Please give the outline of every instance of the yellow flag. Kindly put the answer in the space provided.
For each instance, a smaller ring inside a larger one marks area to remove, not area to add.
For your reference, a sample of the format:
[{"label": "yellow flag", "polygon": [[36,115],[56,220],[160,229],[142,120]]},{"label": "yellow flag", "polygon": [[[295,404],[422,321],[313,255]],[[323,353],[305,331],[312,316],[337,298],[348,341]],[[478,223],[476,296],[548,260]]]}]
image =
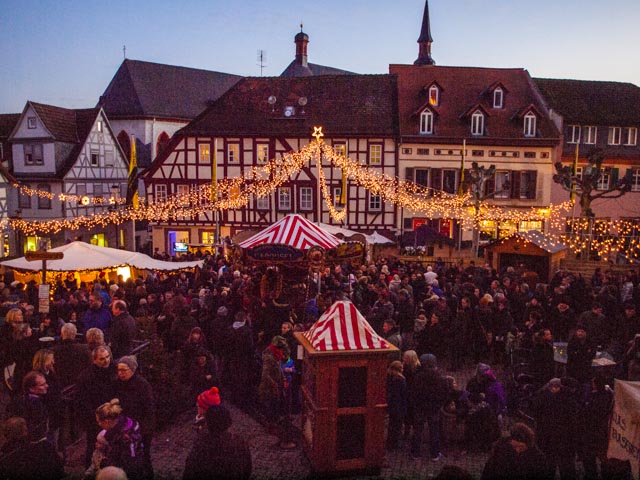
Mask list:
[{"label": "yellow flag", "polygon": [[137,160],[136,143],[135,136],[132,134],[131,139],[130,159],[129,166],[128,179],[127,194],[134,208],[138,208],[139,204],[139,198],[137,186]]},{"label": "yellow flag", "polygon": [[346,171],[343,167],[342,172],[341,193],[340,200],[340,204],[342,205],[346,205],[347,191],[347,178]]}]

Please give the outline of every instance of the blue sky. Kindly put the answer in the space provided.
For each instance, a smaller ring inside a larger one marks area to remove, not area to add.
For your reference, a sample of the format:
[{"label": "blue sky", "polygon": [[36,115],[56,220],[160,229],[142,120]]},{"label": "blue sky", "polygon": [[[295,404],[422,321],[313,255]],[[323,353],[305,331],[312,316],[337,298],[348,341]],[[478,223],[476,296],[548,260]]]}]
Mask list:
[{"label": "blue sky", "polygon": [[[279,75],[295,56],[293,40],[301,22],[310,38],[308,61],[361,73],[387,73],[389,64],[413,63],[425,0],[324,0],[315,2],[286,0],[152,0],[91,2],[80,0],[2,0],[0,22],[0,113],[21,112],[27,99],[70,108],[93,107],[123,60],[122,46],[127,45],[127,58],[246,75],[261,75],[256,55],[259,49],[266,51],[266,75]],[[526,68],[534,76],[631,82],[640,85],[640,64],[637,51],[640,40],[640,1],[636,0],[528,0],[431,0],[432,54],[438,65],[447,65]]]}]

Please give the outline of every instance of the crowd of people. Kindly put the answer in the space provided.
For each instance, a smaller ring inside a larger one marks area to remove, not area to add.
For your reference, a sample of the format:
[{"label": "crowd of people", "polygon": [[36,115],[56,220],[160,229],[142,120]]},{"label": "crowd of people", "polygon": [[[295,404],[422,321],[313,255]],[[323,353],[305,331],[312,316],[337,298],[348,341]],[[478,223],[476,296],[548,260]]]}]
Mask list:
[{"label": "crowd of people", "polygon": [[[603,454],[614,378],[640,379],[640,320],[636,312],[640,302],[638,273],[614,274],[597,270],[591,278],[559,270],[547,285],[521,265],[498,273],[487,266],[410,262],[384,258],[363,266],[336,265],[313,275],[271,267],[233,264],[224,258],[207,255],[202,270],[174,274],[154,273],[136,279],[108,278],[106,274],[91,282],[80,282],[73,273],[57,282],[50,312],[37,313],[37,287],[13,282],[0,284],[0,315],[6,318],[0,330],[0,364],[13,365],[12,398],[8,412],[6,453],[38,445],[47,478],[61,471],[60,454],[64,457],[65,437],[77,435],[77,426],[86,433],[85,465],[88,477],[114,465],[133,478],[151,478],[153,471],[150,452],[155,429],[155,394],[133,352],[141,318],[150,319],[154,337],[160,340],[192,405],[198,408],[197,424],[200,431],[185,472],[185,478],[197,478],[211,463],[198,460],[212,444],[219,454],[230,441],[242,455],[227,466],[242,479],[251,473],[249,450],[228,432],[231,419],[223,404],[228,401],[263,420],[285,449],[296,445],[289,416],[301,410],[301,368],[294,331],[304,331],[336,300],[351,299],[379,335],[400,349],[398,358],[390,358],[387,386],[388,418],[387,449],[394,450],[404,446],[415,459],[423,456],[424,432],[428,426],[429,459],[439,463],[445,454],[479,450],[491,452],[485,472],[490,479],[509,462],[525,477],[523,455],[542,455],[549,469],[558,467],[562,479],[575,476],[575,458],[580,459],[589,479],[610,467]],[[527,402],[534,429],[518,423],[505,438],[506,419],[521,395],[504,373],[514,368],[514,352],[518,352],[533,386]],[[606,352],[615,361],[615,370],[602,377],[590,365],[597,352]],[[560,370],[554,361],[553,342],[566,342],[567,366]],[[463,388],[457,386],[456,373],[474,367],[476,373]],[[61,412],[71,404],[79,424],[67,425]],[[201,402],[203,391],[222,397],[226,402]],[[8,464],[2,456],[0,470]]]}]

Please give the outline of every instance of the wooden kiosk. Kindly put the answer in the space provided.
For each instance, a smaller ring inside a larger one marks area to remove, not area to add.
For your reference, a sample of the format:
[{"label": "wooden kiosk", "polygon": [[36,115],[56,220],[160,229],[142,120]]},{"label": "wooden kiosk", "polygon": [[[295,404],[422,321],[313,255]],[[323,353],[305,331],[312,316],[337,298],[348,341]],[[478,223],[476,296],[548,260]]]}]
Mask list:
[{"label": "wooden kiosk", "polygon": [[386,374],[390,353],[395,352],[396,348],[378,336],[354,305],[348,301],[340,301],[333,304],[307,332],[294,334],[301,345],[303,365],[303,406],[301,418],[304,450],[316,474],[328,475],[350,471],[378,474],[385,457]]}]

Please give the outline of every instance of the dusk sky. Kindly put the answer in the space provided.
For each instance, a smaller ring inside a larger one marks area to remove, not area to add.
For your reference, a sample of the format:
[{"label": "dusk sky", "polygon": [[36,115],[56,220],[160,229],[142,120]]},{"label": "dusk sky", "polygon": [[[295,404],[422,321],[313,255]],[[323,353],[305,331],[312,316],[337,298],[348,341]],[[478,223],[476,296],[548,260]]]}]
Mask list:
[{"label": "dusk sky", "polygon": [[[123,60],[122,46],[126,45],[126,58],[245,75],[260,76],[256,52],[261,49],[267,53],[265,75],[278,76],[293,59],[295,51],[293,40],[301,22],[310,38],[308,53],[310,62],[360,73],[388,73],[388,64],[407,64],[416,60],[424,0],[323,0],[318,2],[283,0],[191,0],[177,1],[153,0],[88,2],[77,0],[2,0],[0,22],[1,67],[0,72],[0,113],[21,112],[27,100],[71,108],[93,107]],[[438,65],[526,68],[533,77],[566,78],[630,82],[640,86],[640,62],[638,56],[640,41],[640,0],[540,0],[536,2],[521,0],[431,0],[432,55]]]}]

